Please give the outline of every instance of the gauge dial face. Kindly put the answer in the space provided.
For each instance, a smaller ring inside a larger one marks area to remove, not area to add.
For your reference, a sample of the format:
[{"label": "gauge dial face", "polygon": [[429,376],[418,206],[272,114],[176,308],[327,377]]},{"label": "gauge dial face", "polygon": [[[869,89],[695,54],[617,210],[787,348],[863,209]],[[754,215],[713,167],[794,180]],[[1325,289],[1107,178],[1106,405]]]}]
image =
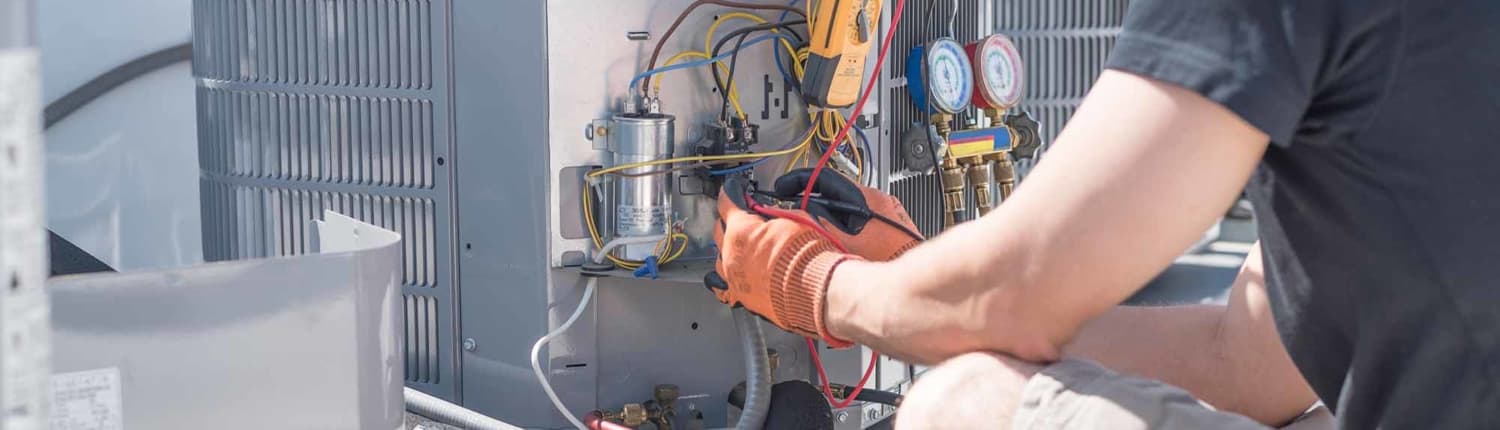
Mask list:
[{"label": "gauge dial face", "polygon": [[953,114],[968,108],[971,102],[973,81],[972,67],[962,46],[950,39],[940,39],[930,44],[927,54],[927,72],[925,78],[934,107],[942,113]]},{"label": "gauge dial face", "polygon": [[1008,37],[1001,35],[992,35],[984,40],[976,56],[979,63],[981,77],[982,95],[990,104],[1000,108],[1010,108],[1019,103],[1024,85],[1024,69],[1018,50]]}]

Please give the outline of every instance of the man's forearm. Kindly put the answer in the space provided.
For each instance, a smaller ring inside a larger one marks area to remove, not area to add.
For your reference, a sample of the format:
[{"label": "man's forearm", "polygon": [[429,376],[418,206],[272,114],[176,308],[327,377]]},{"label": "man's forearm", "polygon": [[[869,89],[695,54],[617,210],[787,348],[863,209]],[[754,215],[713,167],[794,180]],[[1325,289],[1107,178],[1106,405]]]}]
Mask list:
[{"label": "man's forearm", "polygon": [[1009,201],[982,219],[956,227],[888,264],[846,263],[834,272],[828,290],[827,314],[831,333],[919,362],[934,362],[977,349],[1000,352],[1035,361],[1056,360],[1060,349],[1087,321],[1117,305],[1166,267],[1227,209],[1243,186],[1267,145],[1267,137],[1227,110],[1188,90],[1124,73],[1106,71],[1048,155]]}]

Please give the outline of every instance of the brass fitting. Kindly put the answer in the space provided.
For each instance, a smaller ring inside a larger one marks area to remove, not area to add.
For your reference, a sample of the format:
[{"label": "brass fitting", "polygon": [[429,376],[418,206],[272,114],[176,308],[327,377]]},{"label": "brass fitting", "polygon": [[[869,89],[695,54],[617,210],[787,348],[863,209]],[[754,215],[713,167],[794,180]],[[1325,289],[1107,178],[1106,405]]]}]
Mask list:
[{"label": "brass fitting", "polygon": [[944,228],[951,228],[959,222],[959,215],[966,211],[965,192],[965,168],[949,156],[944,160],[941,171],[941,179],[944,192],[943,197],[944,211]]},{"label": "brass fitting", "polygon": [[967,165],[967,178],[974,192],[975,204],[979,216],[987,215],[993,208],[994,202],[991,183],[994,171],[989,159],[983,156],[971,156],[962,161]]},{"label": "brass fitting", "polygon": [[952,116],[947,114],[938,113],[932,115],[931,122],[935,128],[939,136],[944,139],[948,138],[952,131]]},{"label": "brass fitting", "polygon": [[634,428],[638,427],[646,423],[650,417],[644,405],[637,403],[630,403],[624,405],[620,414],[620,419],[624,425]]},{"label": "brass fitting", "polygon": [[993,171],[994,182],[999,186],[1000,199],[1002,203],[1010,198],[1014,190],[1017,180],[1017,176],[1014,163],[1008,153],[1004,152],[1000,152],[993,155],[995,163]]}]

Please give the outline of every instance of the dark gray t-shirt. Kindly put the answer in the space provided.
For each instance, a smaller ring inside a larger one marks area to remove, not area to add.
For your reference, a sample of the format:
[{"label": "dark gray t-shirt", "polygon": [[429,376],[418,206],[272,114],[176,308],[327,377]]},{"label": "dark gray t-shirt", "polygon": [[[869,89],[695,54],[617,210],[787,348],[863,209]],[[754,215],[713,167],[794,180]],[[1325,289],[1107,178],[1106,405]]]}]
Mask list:
[{"label": "dark gray t-shirt", "polygon": [[1335,411],[1343,428],[1500,428],[1500,196],[1500,0],[1132,0],[1121,38],[1107,67],[1175,83],[1222,104],[1270,136],[1273,143],[1248,187],[1260,223],[1272,310],[1287,350],[1320,397]]}]

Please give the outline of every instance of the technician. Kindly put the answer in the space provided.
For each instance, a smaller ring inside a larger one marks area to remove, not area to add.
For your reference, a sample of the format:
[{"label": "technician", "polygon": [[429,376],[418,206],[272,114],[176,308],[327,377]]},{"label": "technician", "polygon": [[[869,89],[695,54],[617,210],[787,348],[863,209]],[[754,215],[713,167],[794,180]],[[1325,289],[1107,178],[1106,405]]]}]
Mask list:
[{"label": "technician", "polygon": [[[1134,0],[1107,68],[1042,163],[997,211],[917,246],[891,225],[824,213],[817,218],[849,247],[847,255],[804,224],[750,214],[743,192],[721,198],[720,271],[730,286],[714,293],[726,303],[744,306],[783,328],[837,345],[863,344],[914,364],[940,365],[921,380],[898,414],[898,428],[1231,428],[1282,426],[1320,400],[1333,411],[1341,428],[1500,428],[1500,250],[1500,11],[1500,2],[1489,0]],[[1248,182],[1263,245],[1253,252],[1225,307],[1117,308],[1169,264],[1224,212]],[[831,180],[819,180],[823,199],[861,205],[909,225],[903,208],[887,195]],[[783,178],[796,191],[807,174]]]}]

